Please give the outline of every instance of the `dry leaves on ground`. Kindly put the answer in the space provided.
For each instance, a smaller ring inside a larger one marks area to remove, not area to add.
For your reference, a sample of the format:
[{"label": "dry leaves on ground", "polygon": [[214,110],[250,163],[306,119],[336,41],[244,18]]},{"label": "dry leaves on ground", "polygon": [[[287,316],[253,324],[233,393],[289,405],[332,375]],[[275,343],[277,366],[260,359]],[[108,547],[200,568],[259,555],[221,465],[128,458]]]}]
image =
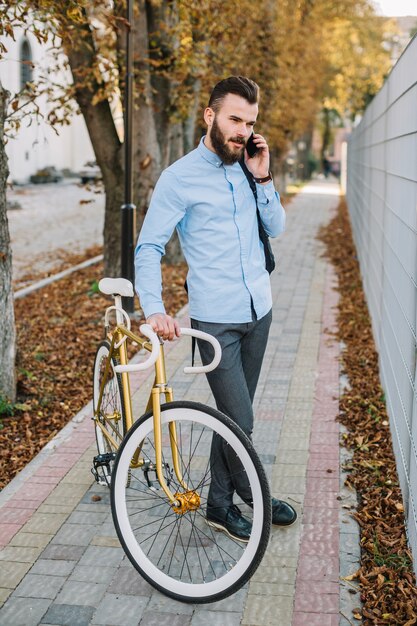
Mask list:
[{"label": "dry leaves on ground", "polygon": [[[103,336],[103,314],[111,300],[97,292],[97,281],[101,278],[103,269],[101,263],[74,273],[15,302],[15,310],[17,337],[18,402],[21,407],[12,417],[2,417],[2,428],[0,432],[1,459],[0,468],[0,488],[8,483],[39,451],[92,397],[92,369],[96,346]],[[184,285],[186,264],[175,266],[163,265],[164,299],[167,310],[170,314],[176,313],[187,301]],[[65,260],[65,267],[97,255],[99,251],[95,248],[88,251],[83,255],[72,255]],[[133,322],[132,327],[137,329],[139,322]]]},{"label": "dry leaves on ground", "polygon": [[349,380],[349,388],[344,391],[340,401],[340,421],[349,429],[342,444],[353,451],[353,459],[350,465],[348,481],[357,491],[359,496],[359,506],[355,516],[361,528],[361,566],[355,577],[360,584],[362,602],[362,622],[364,626],[410,626],[417,623],[417,589],[405,533],[403,501],[398,479],[384,395],[379,378],[378,357],[373,340],[372,329],[361,281],[359,266],[352,237],[346,202],[341,202],[337,215],[326,228],[322,229],[320,236],[327,246],[327,255],[335,266],[338,278],[340,297],[338,312],[338,339],[346,345],[342,353],[342,367]]}]

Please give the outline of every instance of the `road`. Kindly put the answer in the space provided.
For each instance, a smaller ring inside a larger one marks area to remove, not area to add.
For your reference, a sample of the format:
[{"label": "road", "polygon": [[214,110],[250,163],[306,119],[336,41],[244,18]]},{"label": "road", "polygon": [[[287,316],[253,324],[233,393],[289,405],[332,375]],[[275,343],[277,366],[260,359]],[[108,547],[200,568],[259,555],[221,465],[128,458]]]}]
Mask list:
[{"label": "road", "polygon": [[13,259],[13,278],[16,283],[21,283],[24,276],[28,274],[35,275],[45,271],[53,273],[60,265],[64,254],[70,252],[78,253],[94,245],[103,243],[104,206],[105,198],[103,191],[96,191],[69,179],[57,184],[27,185],[9,190],[7,196],[9,203],[18,203],[21,208],[8,210],[8,217]]}]

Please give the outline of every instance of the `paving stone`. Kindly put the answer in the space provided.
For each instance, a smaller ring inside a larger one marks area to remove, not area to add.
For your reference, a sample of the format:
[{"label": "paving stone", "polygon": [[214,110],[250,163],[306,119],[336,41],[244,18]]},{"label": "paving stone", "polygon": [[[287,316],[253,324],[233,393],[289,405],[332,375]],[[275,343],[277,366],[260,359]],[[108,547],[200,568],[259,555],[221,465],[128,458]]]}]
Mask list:
[{"label": "paving stone", "polygon": [[[344,622],[342,618],[337,614],[323,614],[308,612],[295,612],[293,618],[292,626],[352,626],[352,622]],[[339,623],[339,619],[341,620]]]},{"label": "paving stone", "polygon": [[43,624],[65,626],[89,626],[92,617],[94,613],[95,609],[94,607],[59,604],[53,604],[48,610],[46,614],[43,618]]},{"label": "paving stone", "polygon": [[88,524],[93,525],[103,523],[105,522],[108,516],[108,512],[100,511],[95,512],[91,511],[82,511],[76,510],[68,517],[68,522],[72,524]]},{"label": "paving stone", "polygon": [[105,547],[95,546],[89,546],[82,557],[79,564],[84,566],[102,566],[117,567],[120,563],[124,555],[122,548]]},{"label": "paving stone", "polygon": [[308,451],[309,447],[309,435],[301,435],[281,435],[278,446],[276,456],[279,460],[281,451]]},{"label": "paving stone", "polygon": [[251,594],[255,595],[276,596],[288,596],[292,597],[294,593],[294,583],[287,584],[280,582],[273,583],[267,582],[261,582],[251,581],[250,586],[250,590]]},{"label": "paving stone", "polygon": [[153,611],[162,613],[183,614],[191,614],[195,611],[193,605],[180,602],[170,598],[160,593],[155,591],[151,597],[149,603],[147,607],[147,611]]},{"label": "paving stone", "polygon": [[[106,488],[106,492],[102,494],[95,491],[89,491],[76,507],[75,511],[80,512],[108,512],[110,505],[110,499],[109,490]],[[92,501],[93,496],[95,498],[99,497],[102,499],[99,501]]]},{"label": "paving stone", "polygon": [[343,511],[340,517],[340,529],[342,534],[350,534],[356,537],[359,535],[360,529],[358,524],[356,520],[352,516],[352,512],[346,513],[348,512]]},{"label": "paving stone", "polygon": [[59,513],[64,515],[64,521],[68,515],[74,510],[74,504],[65,503],[65,502],[56,503],[52,504],[53,503],[44,502],[37,510],[37,514],[54,514]]},{"label": "paving stone", "polygon": [[70,483],[60,482],[46,501],[53,502],[62,500],[67,501],[71,500],[74,498],[78,500],[83,497],[88,487],[84,484],[74,484]]},{"label": "paving stone", "polygon": [[[300,594],[297,587],[297,592],[294,606],[294,610],[298,612],[307,612],[323,614],[332,613],[339,614],[339,593],[323,593],[315,586],[308,582]],[[308,585],[310,585],[310,591],[306,590]]]},{"label": "paving stone", "polygon": [[31,567],[31,563],[22,563],[3,561],[0,568],[0,587],[8,589],[14,589],[19,583]]},{"label": "paving stone", "polygon": [[190,626],[191,622],[191,615],[182,614],[176,615],[165,613],[151,613],[145,612],[140,622],[140,626]]},{"label": "paving stone", "polygon": [[65,521],[67,516],[65,513],[44,513],[36,512],[24,527],[25,532],[45,534],[55,534]]},{"label": "paving stone", "polygon": [[73,580],[83,582],[87,582],[109,584],[117,570],[113,567],[99,566],[101,567],[75,565],[73,562],[73,570],[68,580]]},{"label": "paving stone", "polygon": [[12,592],[12,590],[10,589],[0,588],[0,608],[2,607],[5,602]]},{"label": "paving stone", "polygon": [[62,483],[71,483],[76,485],[81,484],[89,486],[94,482],[94,478],[92,477],[91,472],[86,472],[84,468],[76,465],[73,469],[68,472],[62,480]]},{"label": "paving stone", "polygon": [[194,614],[191,621],[191,626],[240,626],[241,620],[241,612],[218,612],[207,610],[197,609]]},{"label": "paving stone", "polygon": [[107,585],[98,583],[83,582],[72,580],[67,580],[63,586],[55,601],[58,604],[74,605],[96,607],[100,602],[106,590]]},{"label": "paving stone", "polygon": [[39,548],[44,548],[50,541],[53,537],[53,534],[47,535],[49,534],[29,533],[22,530],[17,533],[12,539],[9,544],[11,546],[15,546]]},{"label": "paving stone", "polygon": [[210,604],[207,610],[213,611],[228,612],[241,612],[242,608],[245,603],[248,591],[248,585],[245,585],[245,587],[236,592],[232,595],[224,599]]},{"label": "paving stone", "polygon": [[272,475],[274,478],[289,477],[300,477],[305,478],[307,469],[305,465],[287,464],[283,464],[275,464],[272,470]]},{"label": "paving stone", "polygon": [[108,547],[120,547],[121,545],[119,540],[117,537],[107,536],[94,536],[91,541],[90,544],[92,545]]},{"label": "paving stone", "polygon": [[279,464],[292,465],[298,465],[303,466],[307,465],[309,454],[308,450],[280,450],[280,451],[276,458]]},{"label": "paving stone", "polygon": [[6,546],[0,553],[0,561],[4,561],[26,563],[33,563],[37,558],[42,550],[42,547],[34,547]]},{"label": "paving stone", "polygon": [[30,571],[31,574],[36,574],[50,576],[61,576],[65,577],[69,575],[72,571],[75,566],[76,561],[71,561],[48,559],[38,559],[33,566]]},{"label": "paving stone", "polygon": [[65,523],[59,530],[53,538],[50,544],[56,544],[76,546],[87,546],[90,542],[97,530],[97,525],[85,525],[81,526],[78,524]]},{"label": "paving stone", "polygon": [[358,569],[360,565],[360,558],[347,554],[340,554],[340,576],[345,577],[349,576],[355,573]]},{"label": "paving stone", "polygon": [[102,536],[105,537],[112,537],[116,538],[118,536],[117,535],[113,521],[112,519],[111,521],[107,522],[105,522],[99,525],[98,528],[96,535],[98,537]]},{"label": "paving stone", "polygon": [[271,558],[267,561],[269,565],[262,563],[256,571],[249,584],[249,589],[250,593],[254,593],[252,590],[252,584],[255,583],[281,584],[290,585],[294,585],[296,577],[296,568],[289,568],[291,567],[281,568],[273,564],[274,559]]},{"label": "paving stone", "polygon": [[21,528],[21,524],[10,524],[8,523],[4,524],[0,522],[0,546],[7,545],[13,537]]},{"label": "paving stone", "polygon": [[95,614],[91,622],[92,625],[131,626],[136,626],[140,621],[144,611],[150,599],[146,597],[110,594],[107,593],[99,605]]},{"label": "paving stone", "polygon": [[249,594],[245,608],[241,624],[251,626],[269,626],[286,625],[290,626],[293,612],[293,598],[286,596],[260,596]]},{"label": "paving stone", "polygon": [[112,581],[108,589],[108,593],[118,594],[122,593],[126,595],[131,595],[150,596],[154,589],[140,575],[131,564],[129,567],[121,567],[116,570]]},{"label": "paving stone", "polygon": [[56,544],[49,544],[42,553],[41,556],[42,559],[55,559],[67,561],[78,561],[82,556],[86,550],[86,546],[76,546]]},{"label": "paving stone", "polygon": [[49,575],[35,574],[29,573],[24,578],[14,592],[12,596],[31,598],[37,598],[54,599],[65,582],[65,577]]},{"label": "paving stone", "polygon": [[1,610],[0,618],[2,626],[37,626],[41,621],[49,606],[51,601],[47,599],[22,598],[10,597],[4,605]]},{"label": "paving stone", "polygon": [[304,477],[294,476],[277,476],[279,477],[273,475],[271,483],[271,488],[275,491],[277,491],[282,494],[290,493],[295,494],[304,494],[306,490],[306,485]]}]

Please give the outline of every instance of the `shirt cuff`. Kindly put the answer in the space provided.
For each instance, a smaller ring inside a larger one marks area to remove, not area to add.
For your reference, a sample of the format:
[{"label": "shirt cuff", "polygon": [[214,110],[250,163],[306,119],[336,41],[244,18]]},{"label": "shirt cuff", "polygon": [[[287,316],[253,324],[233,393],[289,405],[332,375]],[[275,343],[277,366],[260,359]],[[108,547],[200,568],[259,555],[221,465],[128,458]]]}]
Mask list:
[{"label": "shirt cuff", "polygon": [[258,201],[262,204],[267,204],[274,199],[276,193],[273,181],[272,180],[266,184],[262,184],[256,183],[257,195]]},{"label": "shirt cuff", "polygon": [[140,305],[142,306],[141,307],[146,319],[152,315],[157,313],[164,314],[166,313],[164,306],[160,303],[153,303],[145,306]]}]

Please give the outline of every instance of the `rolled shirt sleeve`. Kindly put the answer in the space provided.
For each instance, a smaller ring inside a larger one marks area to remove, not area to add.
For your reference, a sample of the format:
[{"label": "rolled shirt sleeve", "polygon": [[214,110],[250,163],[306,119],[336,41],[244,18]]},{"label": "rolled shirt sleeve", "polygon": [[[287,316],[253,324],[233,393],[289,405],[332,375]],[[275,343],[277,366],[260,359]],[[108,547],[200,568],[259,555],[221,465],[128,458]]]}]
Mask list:
[{"label": "rolled shirt sleeve", "polygon": [[257,202],[260,216],[265,230],[270,237],[275,237],[284,232],[286,218],[285,211],[281,203],[279,193],[275,189],[273,182],[271,180],[267,185],[256,184],[257,196]]}]

